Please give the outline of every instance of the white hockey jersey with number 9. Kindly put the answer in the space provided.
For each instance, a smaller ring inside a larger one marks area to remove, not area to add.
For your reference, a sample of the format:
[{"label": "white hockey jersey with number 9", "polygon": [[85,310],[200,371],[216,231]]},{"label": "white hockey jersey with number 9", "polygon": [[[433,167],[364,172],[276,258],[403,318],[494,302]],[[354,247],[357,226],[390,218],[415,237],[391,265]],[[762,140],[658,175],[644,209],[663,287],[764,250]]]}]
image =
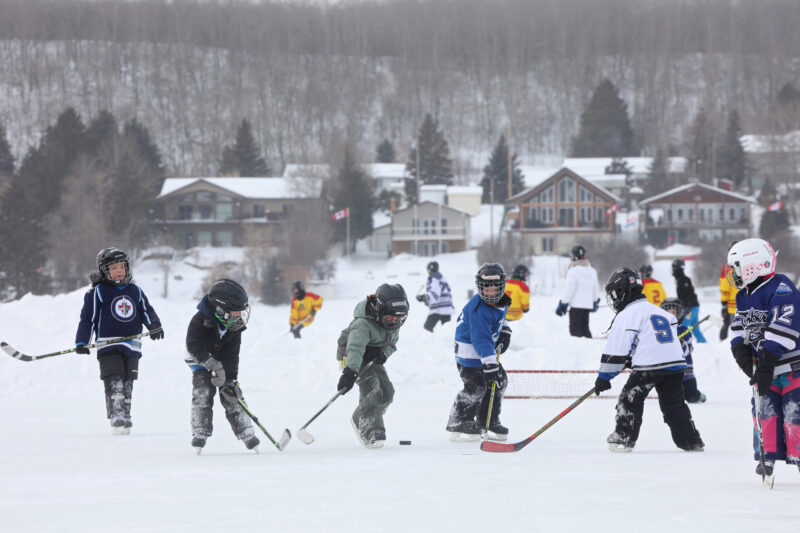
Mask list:
[{"label": "white hockey jersey with number 9", "polygon": [[677,333],[677,320],[673,315],[643,298],[632,302],[615,316],[602,357],[599,372],[601,378],[610,380],[624,369],[628,361],[635,372],[684,370],[687,366]]}]

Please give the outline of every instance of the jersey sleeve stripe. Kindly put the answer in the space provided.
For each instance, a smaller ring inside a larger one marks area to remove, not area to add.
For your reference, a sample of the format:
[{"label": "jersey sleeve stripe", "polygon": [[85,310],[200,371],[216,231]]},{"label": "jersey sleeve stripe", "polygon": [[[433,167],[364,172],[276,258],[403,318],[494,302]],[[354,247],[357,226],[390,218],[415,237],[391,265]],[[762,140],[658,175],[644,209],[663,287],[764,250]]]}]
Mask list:
[{"label": "jersey sleeve stripe", "polygon": [[794,339],[790,339],[783,335],[777,335],[771,331],[767,330],[764,336],[765,341],[770,341],[778,344],[783,347],[787,350],[792,350],[796,347],[796,343]]},{"label": "jersey sleeve stripe", "polygon": [[800,333],[789,328],[782,326],[778,324],[772,323],[765,330],[780,335],[793,339],[800,337]]}]

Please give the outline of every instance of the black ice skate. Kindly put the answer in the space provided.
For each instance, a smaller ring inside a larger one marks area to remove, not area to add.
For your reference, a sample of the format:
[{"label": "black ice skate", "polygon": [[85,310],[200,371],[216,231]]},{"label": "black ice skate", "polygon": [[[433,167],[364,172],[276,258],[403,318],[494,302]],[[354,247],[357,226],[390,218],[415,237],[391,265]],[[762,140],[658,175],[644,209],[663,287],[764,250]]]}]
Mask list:
[{"label": "black ice skate", "polygon": [[501,441],[507,440],[509,432],[508,428],[497,422],[496,424],[490,425],[488,429],[487,436],[488,440]]},{"label": "black ice skate", "polygon": [[242,438],[242,440],[248,450],[252,450],[256,453],[260,453],[258,449],[258,446],[260,443],[259,439],[254,435],[250,435]]},{"label": "black ice skate", "polygon": [[113,435],[128,435],[130,432],[130,427],[126,427],[126,419],[122,416],[112,416],[110,420]]},{"label": "black ice skate", "polygon": [[199,435],[193,437],[191,443],[192,447],[195,448],[197,455],[200,455],[206,443],[207,437],[205,436]]},{"label": "black ice skate", "polygon": [[614,432],[608,436],[607,440],[608,446],[610,451],[615,452],[619,452],[628,453],[632,452],[634,446],[633,443],[630,443],[625,439]]},{"label": "black ice skate", "polygon": [[380,429],[373,429],[365,440],[364,445],[368,448],[372,448],[374,449],[383,447],[386,439],[386,436],[384,431]]},{"label": "black ice skate", "polygon": [[481,431],[474,421],[467,421],[453,425],[448,425],[446,429],[449,433],[451,442],[470,442],[480,440]]},{"label": "black ice skate", "polygon": [[774,483],[774,461],[768,460],[764,460],[764,468],[762,469],[761,463],[757,464],[756,470],[756,474],[762,477],[762,482],[764,487],[772,490]]}]

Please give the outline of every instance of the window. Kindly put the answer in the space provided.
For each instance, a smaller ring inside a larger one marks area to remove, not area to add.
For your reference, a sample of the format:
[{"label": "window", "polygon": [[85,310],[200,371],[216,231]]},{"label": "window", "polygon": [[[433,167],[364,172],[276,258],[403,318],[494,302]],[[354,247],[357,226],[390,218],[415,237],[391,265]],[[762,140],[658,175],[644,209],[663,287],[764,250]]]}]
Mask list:
[{"label": "window", "polygon": [[230,231],[218,231],[216,234],[216,242],[217,246],[233,246],[233,233]]},{"label": "window", "polygon": [[593,211],[594,211],[592,207],[579,207],[579,226],[589,226],[593,225]]},{"label": "window", "polygon": [[605,219],[605,208],[601,207],[595,207],[595,227],[603,227]]},{"label": "window", "polygon": [[287,214],[292,212],[294,210],[294,206],[291,204],[284,204],[283,203],[282,208],[283,213]]},{"label": "window", "polygon": [[719,212],[720,218],[720,222],[724,222],[725,218],[724,213],[724,208],[720,208]]},{"label": "window", "polygon": [[186,249],[194,247],[194,236],[192,232],[180,232],[178,235],[178,242],[180,247]]},{"label": "window", "polygon": [[569,178],[562,178],[558,183],[558,200],[562,203],[575,201],[575,183],[573,179]]},{"label": "window", "polygon": [[729,220],[734,221],[736,217],[735,216],[735,210],[734,208],[730,208],[729,211]]},{"label": "window", "polygon": [[198,207],[199,215],[201,219],[212,219],[212,208],[213,208],[212,204],[199,204]]},{"label": "window", "polygon": [[199,231],[197,234],[197,246],[210,246],[212,243],[212,235],[211,231]]},{"label": "window", "polygon": [[699,209],[699,213],[700,221],[703,222],[705,221],[705,210],[703,209]]},{"label": "window", "polygon": [[683,219],[683,210],[682,208],[678,208],[677,211],[677,220],[680,221]]},{"label": "window", "polygon": [[534,204],[539,203],[539,195],[535,195],[528,199],[528,202]]},{"label": "window", "polygon": [[541,224],[540,219],[540,207],[529,207],[527,210],[527,216],[525,224],[526,227],[537,227]]},{"label": "window", "polygon": [[258,218],[264,217],[265,215],[265,205],[261,204],[254,204],[253,207],[253,217]]},{"label": "window", "polygon": [[690,208],[687,211],[688,217],[690,221],[693,221],[694,219],[694,210]]},{"label": "window", "polygon": [[223,221],[229,220],[233,218],[233,203],[218,203],[216,206],[216,220]]},{"label": "window", "polygon": [[437,255],[437,242],[429,242],[427,241],[422,243],[422,256],[433,256]]},{"label": "window", "polygon": [[212,197],[212,193],[205,191],[199,191],[196,196],[198,205],[199,218],[204,219],[211,219],[213,210]]},{"label": "window", "polygon": [[443,241],[441,244],[441,248],[440,252],[443,253],[449,253],[449,244],[447,241]]},{"label": "window", "polygon": [[558,225],[561,227],[573,227],[575,224],[575,208],[571,207],[558,207]]},{"label": "window", "polygon": [[542,191],[539,196],[540,198],[540,203],[553,203],[554,198],[553,187],[548,187]]},{"label": "window", "polygon": [[541,207],[541,222],[546,225],[548,224],[552,225],[554,222],[554,208],[550,207]]},{"label": "window", "polygon": [[189,205],[178,205],[178,218],[181,220],[191,220],[192,216],[193,207],[190,203]]},{"label": "window", "polygon": [[443,234],[447,234],[447,228],[448,222],[446,218],[442,218],[441,221],[441,233]]},{"label": "window", "polygon": [[579,201],[582,203],[592,203],[594,200],[594,194],[586,188],[580,185],[579,190]]},{"label": "window", "polygon": [[426,219],[422,221],[423,223],[423,234],[427,235],[429,232],[429,220]]},{"label": "window", "polygon": [[542,240],[542,252],[552,252],[553,250],[553,238],[551,237],[543,237]]}]

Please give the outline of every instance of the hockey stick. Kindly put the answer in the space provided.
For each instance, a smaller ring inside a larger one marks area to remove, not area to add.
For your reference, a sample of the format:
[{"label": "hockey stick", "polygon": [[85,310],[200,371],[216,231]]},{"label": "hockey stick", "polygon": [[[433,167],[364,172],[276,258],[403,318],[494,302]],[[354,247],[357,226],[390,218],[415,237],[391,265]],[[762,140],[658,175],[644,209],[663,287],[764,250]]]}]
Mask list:
[{"label": "hockey stick", "polygon": [[[756,385],[752,385],[752,390],[754,406],[756,428],[759,452],[759,464],[761,469],[762,485],[766,488],[772,490],[774,483],[774,473],[770,475],[766,474],[765,460],[764,456],[765,452],[763,438],[763,431],[760,416],[760,399]],[[753,364],[754,374],[756,369],[756,362],[754,358]]]},{"label": "hockey stick", "polygon": [[583,395],[532,435],[524,440],[516,443],[503,443],[485,440],[480,444],[480,450],[488,452],[516,452],[522,449],[548,429],[576,407],[595,393],[594,387]]},{"label": "hockey stick", "polygon": [[[27,355],[20,352],[5,342],[0,342],[0,348],[9,355],[21,361],[28,362],[75,352],[77,347],[41,355]],[[136,335],[102,341],[92,344],[85,345],[84,348],[95,348],[117,343],[141,338],[149,335],[149,332],[144,332]]]},{"label": "hockey stick", "polygon": [[481,439],[485,441],[488,435],[489,425],[490,427],[491,414],[493,409],[493,405],[495,397],[496,387],[496,381],[492,381],[491,394],[487,411],[487,415],[486,422],[484,427],[481,431]]},{"label": "hockey stick", "polygon": [[245,412],[261,430],[279,451],[283,451],[287,446],[291,438],[291,432],[286,428],[277,442],[261,424],[256,416],[251,412],[249,408],[241,398],[237,398],[238,403],[241,405]]},{"label": "hockey stick", "polygon": [[681,338],[691,332],[691,331],[710,318],[710,315],[706,315],[706,316],[690,327],[685,331],[678,336],[678,338]]},{"label": "hockey stick", "polygon": [[[308,432],[306,428],[317,418],[339,397],[347,392],[343,389],[338,391],[335,395],[297,431],[297,436],[300,441],[307,445],[309,445],[314,442],[314,436]],[[372,366],[373,362],[369,362],[364,368],[361,373],[362,373]]]}]

